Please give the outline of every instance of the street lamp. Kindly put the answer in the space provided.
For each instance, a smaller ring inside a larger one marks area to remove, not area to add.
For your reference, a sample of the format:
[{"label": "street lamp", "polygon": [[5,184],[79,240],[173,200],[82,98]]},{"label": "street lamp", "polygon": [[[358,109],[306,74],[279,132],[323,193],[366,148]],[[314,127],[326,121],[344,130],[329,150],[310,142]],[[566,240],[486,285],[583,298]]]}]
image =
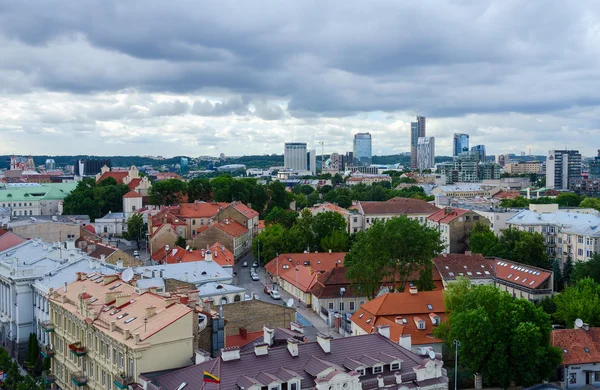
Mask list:
[{"label": "street lamp", "polygon": [[453,341],[453,345],[455,348],[455,390],[458,390],[457,384],[458,366],[458,350],[461,344],[459,340],[455,339]]},{"label": "street lamp", "polygon": [[343,301],[343,296],[346,291],[345,287],[340,287],[340,303],[341,321],[341,326],[342,330],[341,334],[343,338],[345,335],[345,331],[344,326],[345,328],[345,323],[344,310],[342,309]]}]

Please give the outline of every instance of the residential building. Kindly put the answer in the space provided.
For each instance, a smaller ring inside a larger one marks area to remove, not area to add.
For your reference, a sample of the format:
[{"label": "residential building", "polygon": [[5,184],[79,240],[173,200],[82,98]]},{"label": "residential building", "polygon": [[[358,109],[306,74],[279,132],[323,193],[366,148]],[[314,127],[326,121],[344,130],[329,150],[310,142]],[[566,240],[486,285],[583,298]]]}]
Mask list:
[{"label": "residential building", "polygon": [[371,185],[375,183],[384,182],[389,182],[391,186],[392,179],[391,176],[387,175],[379,174],[366,174],[354,172],[346,181],[346,185],[351,186],[359,184]]},{"label": "residential building", "polygon": [[236,259],[240,258],[251,250],[252,238],[252,231],[245,226],[232,219],[224,218],[222,221],[214,223],[198,233],[191,239],[191,246],[198,248],[205,248],[218,242],[224,245],[227,249],[233,253]]},{"label": "residential building", "polygon": [[481,162],[485,162],[486,160],[486,150],[485,145],[476,145],[472,147],[471,148],[471,152],[473,152],[477,154],[478,156],[478,161]]},{"label": "residential building", "polygon": [[343,170],[343,162],[342,155],[341,155],[337,153],[332,153],[326,163],[328,162],[327,167],[330,171],[338,172]]},{"label": "residential building", "polygon": [[600,328],[591,327],[587,324],[583,323],[577,323],[573,329],[556,329],[552,331],[551,338],[551,344],[561,350],[562,360],[559,368],[557,374],[559,380],[565,389],[572,389],[596,387],[600,387]]},{"label": "residential building", "polygon": [[130,216],[139,211],[143,208],[143,198],[140,194],[135,191],[131,190],[123,196],[123,212],[125,221],[129,221]]},{"label": "residential building", "polygon": [[97,234],[104,237],[121,236],[127,229],[127,221],[125,218],[125,212],[109,212],[109,213],[100,218],[98,218],[94,221],[93,225]]},{"label": "residential building", "polygon": [[416,116],[416,122],[411,122],[411,139],[410,146],[411,144],[410,159],[410,169],[417,169],[418,167],[417,153],[418,143],[418,139],[421,137],[426,137],[426,118],[422,116]]},{"label": "residential building", "polygon": [[576,179],[581,177],[581,154],[576,150],[549,150],[546,162],[546,187],[553,189],[561,189],[566,190],[571,179]]},{"label": "residential building", "polygon": [[593,158],[588,164],[589,168],[588,171],[588,178],[591,179],[600,179],[600,148],[598,151],[598,155]]},{"label": "residential building", "polygon": [[353,146],[354,165],[359,166],[369,166],[372,162],[372,141],[371,134],[367,132],[368,133],[358,133],[354,135]]},{"label": "residential building", "polygon": [[417,167],[419,171],[423,171],[427,169],[433,169],[435,166],[435,137],[421,137],[418,139],[417,152]]},{"label": "residential building", "polygon": [[539,161],[520,161],[516,163],[511,163],[505,164],[504,168],[506,173],[513,174],[534,174],[540,173],[542,163]]},{"label": "residential building", "polygon": [[312,303],[312,298],[311,289],[316,284],[318,275],[336,267],[342,267],[346,252],[316,252],[314,253],[306,252],[304,253],[292,253],[280,254],[265,265],[265,270],[274,285],[278,285],[282,289],[286,291],[298,299],[304,306],[311,307]]},{"label": "residential building", "polygon": [[543,235],[546,243],[549,256],[558,258],[563,264],[570,255],[572,261],[588,261],[593,254],[600,251],[598,243],[600,236],[600,216],[593,214],[588,214],[586,209],[579,210],[575,209],[567,210],[560,210],[557,204],[541,205],[531,204],[528,210],[522,210],[513,217],[506,221],[509,226],[520,230],[539,233]]},{"label": "residential building", "polygon": [[569,184],[569,189],[578,195],[583,196],[589,197],[596,198],[600,197],[600,179],[592,179],[580,177],[582,178],[578,178],[570,179]]},{"label": "residential building", "polygon": [[402,343],[402,339],[407,336],[411,338],[411,347],[414,352],[423,347],[432,347],[436,352],[441,353],[443,341],[433,336],[434,331],[446,318],[444,299],[444,294],[443,290],[425,291],[418,291],[415,287],[411,287],[408,291],[383,294],[361,306],[351,317],[353,335],[357,336],[365,334],[376,333],[379,326],[387,326],[390,330],[390,338],[392,342]]},{"label": "residential building", "polygon": [[176,246],[172,246],[166,245],[154,253],[151,257],[155,264],[169,264],[202,261],[214,261],[230,273],[233,274],[234,258],[233,253],[220,243],[216,242],[207,249],[187,249]]},{"label": "residential building", "polygon": [[454,133],[453,142],[453,155],[454,157],[458,157],[461,153],[470,151],[469,150],[469,136],[468,134],[460,133]]},{"label": "residential building", "polygon": [[443,185],[434,188],[431,192],[434,197],[435,205],[439,207],[449,205],[453,202],[464,202],[471,199],[480,198],[490,198],[501,190],[499,186],[486,185],[471,183],[453,183],[455,184]]},{"label": "residential building", "polygon": [[[39,239],[45,242],[62,242],[67,240],[80,238],[81,223],[76,219],[62,216],[53,220],[51,216],[40,216],[32,218],[14,219],[8,225],[12,232],[22,237],[29,239]],[[89,217],[85,216],[85,217],[89,223]]]},{"label": "residential building", "polygon": [[500,179],[500,165],[492,162],[480,162],[480,153],[471,151],[461,153],[455,158],[453,162],[448,162],[437,164],[437,169],[439,173],[445,176],[445,184],[449,184],[459,182],[473,183],[480,182],[484,180]]},{"label": "residential building", "polygon": [[484,162],[480,162],[477,167],[478,171],[478,176],[480,181],[498,180],[502,178],[501,177],[500,165],[493,162],[486,161]]},{"label": "residential building", "polygon": [[[54,356],[52,360],[52,370],[58,386],[63,389],[71,389],[85,387],[89,389],[126,388],[133,383],[141,372],[178,368],[188,365],[193,355],[193,341],[197,323],[194,310],[180,302],[180,297],[164,298],[150,292],[136,293],[133,286],[121,280],[118,275],[101,275],[97,273],[77,273],[77,280],[49,293],[50,309],[51,343],[54,347]],[[189,299],[181,299],[183,303]]]},{"label": "residential building", "polygon": [[491,231],[493,231],[496,236],[500,236],[504,230],[509,227],[507,221],[518,213],[518,210],[494,207],[488,207],[484,208],[476,207],[471,206],[471,207],[459,204],[457,207],[469,209],[475,212],[489,221],[489,227]]},{"label": "residential building", "polygon": [[[149,221],[149,227],[151,234],[158,228],[164,224],[177,225],[177,231],[180,236],[187,239],[191,239],[207,226],[213,224],[217,219],[217,215],[220,211],[229,206],[229,203],[223,202],[203,202],[197,201],[193,203],[182,203],[178,206],[170,207],[164,209]],[[185,226],[185,228],[178,227]]]},{"label": "residential building", "polygon": [[490,261],[480,254],[474,254],[468,252],[463,254],[454,254],[444,253],[432,260],[435,267],[438,271],[442,278],[444,289],[447,289],[451,283],[455,282],[459,277],[464,277],[470,280],[472,285],[493,285],[496,272],[494,263]]},{"label": "residential building", "polygon": [[443,253],[463,253],[469,249],[469,239],[472,228],[479,223],[489,226],[489,221],[473,211],[464,209],[456,208],[446,207],[429,216],[426,225],[439,231],[441,235],[441,239],[444,245]]},{"label": "residential building", "polygon": [[96,182],[98,183],[107,178],[112,177],[119,184],[124,184],[128,186],[130,190],[136,191],[138,193],[143,196],[147,196],[151,185],[151,183],[147,176],[140,176],[139,171],[136,166],[132,166],[127,170],[112,170],[107,166],[103,166],[98,174],[96,174]]},{"label": "residential building", "polygon": [[86,159],[81,159],[83,160],[78,160],[74,167],[74,174],[79,177],[94,176],[101,172],[102,168],[105,166],[110,168],[112,165],[110,159],[92,159],[94,160]]},{"label": "residential building", "polygon": [[363,225],[361,230],[368,230],[374,222],[378,220],[386,221],[394,217],[405,216],[411,219],[417,220],[423,224],[426,224],[426,221],[429,216],[439,211],[440,209],[423,200],[417,199],[396,197],[384,202],[357,202],[356,207],[359,214],[362,218]]},{"label": "residential building", "polygon": [[303,171],[307,169],[307,144],[302,142],[291,142],[285,143],[284,156],[284,168],[289,169]]},{"label": "residential building", "polygon": [[343,216],[346,222],[347,233],[355,233],[360,230],[362,230],[362,215],[353,210],[349,210],[328,202],[323,202],[325,203],[316,204],[312,207],[307,208],[313,216],[325,212],[335,212]]},{"label": "residential building", "polygon": [[306,168],[306,169],[310,171],[313,176],[316,176],[317,174],[316,152],[316,150],[315,149],[311,149],[308,153],[307,160],[308,164]]},{"label": "residential building", "polygon": [[121,270],[125,267],[132,267],[142,265],[142,262],[133,256],[130,252],[126,252],[121,249],[99,241],[82,239],[78,239],[75,243],[76,247],[89,256],[104,263],[111,264],[117,266],[117,269]]},{"label": "residential building", "polygon": [[64,198],[74,190],[77,184],[75,183],[48,183],[44,184],[30,183],[17,183],[13,184],[7,184],[4,188],[0,187],[0,207],[6,208],[10,210],[12,216],[38,216],[42,215],[51,216],[62,214],[61,204]]},{"label": "residential building", "polygon": [[181,388],[182,382],[195,389],[204,386],[204,372],[221,378],[218,388],[227,389],[287,389],[291,390],[312,389],[322,390],[327,389],[369,390],[380,388],[387,388],[391,389],[415,386],[423,390],[446,390],[448,386],[448,377],[439,353],[426,358],[411,351],[408,337],[400,344],[389,339],[389,328],[384,326],[377,329],[381,332],[354,337],[333,339],[329,336],[319,335],[316,342],[302,342],[290,337],[285,345],[271,347],[273,329],[267,329],[263,343],[257,343],[251,348],[243,350],[238,347],[223,348],[220,356],[213,360],[204,361],[194,366],[154,377],[143,375],[140,379],[148,390],[176,390]]}]

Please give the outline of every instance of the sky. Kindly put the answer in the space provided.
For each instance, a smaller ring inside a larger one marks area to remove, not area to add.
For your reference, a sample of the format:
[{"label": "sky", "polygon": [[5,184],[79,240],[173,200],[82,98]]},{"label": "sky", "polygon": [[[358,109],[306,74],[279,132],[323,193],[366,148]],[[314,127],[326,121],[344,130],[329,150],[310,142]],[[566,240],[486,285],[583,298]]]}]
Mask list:
[{"label": "sky", "polygon": [[596,155],[600,130],[600,3],[596,1],[513,0],[331,1],[197,1],[113,0],[62,1],[5,0],[0,3],[0,154],[185,155],[215,155],[282,154],[285,141],[302,141],[324,153],[351,151],[353,134],[367,131],[372,134],[374,155],[408,152],[410,123],[417,114],[427,117],[427,135],[435,137],[436,155],[451,155],[453,132],[469,133],[471,145],[486,144],[487,154],[518,153],[546,154],[549,149],[578,149],[586,156]]}]

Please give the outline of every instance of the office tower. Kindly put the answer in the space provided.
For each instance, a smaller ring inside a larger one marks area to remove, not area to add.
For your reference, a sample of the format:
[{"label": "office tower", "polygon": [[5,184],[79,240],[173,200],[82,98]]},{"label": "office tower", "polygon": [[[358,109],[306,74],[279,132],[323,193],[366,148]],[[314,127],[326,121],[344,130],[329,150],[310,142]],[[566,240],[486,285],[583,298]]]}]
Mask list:
[{"label": "office tower", "polygon": [[469,151],[469,136],[468,134],[460,133],[455,133],[453,139],[453,156],[455,157],[459,156],[460,153],[467,152]]},{"label": "office tower", "polygon": [[568,189],[569,181],[581,178],[581,154],[576,150],[550,150],[548,154],[546,169],[546,187],[554,189]]},{"label": "office tower", "polygon": [[371,165],[372,161],[372,142],[370,133],[359,133],[355,134],[353,144],[353,152],[356,166],[367,166]]},{"label": "office tower", "polygon": [[293,170],[302,171],[307,170],[307,144],[302,142],[291,142],[289,143],[285,143],[284,156],[284,168]]},{"label": "office tower", "polygon": [[54,170],[56,166],[55,164],[55,160],[53,159],[46,159],[45,165],[45,169],[48,171],[49,170]]},{"label": "office tower", "polygon": [[76,161],[78,162],[75,165],[75,176],[93,176],[101,172],[102,167],[106,165],[107,167],[112,168],[111,159],[103,159],[91,160],[84,159]]},{"label": "office tower", "polygon": [[600,179],[600,149],[598,150],[598,154],[589,164],[589,171],[588,178],[591,179]]},{"label": "office tower", "polygon": [[317,172],[316,153],[316,149],[312,149],[308,152],[307,159],[308,163],[307,170],[309,170],[313,176],[317,174]]},{"label": "office tower", "polygon": [[417,166],[420,171],[427,169],[432,169],[435,165],[435,146],[434,137],[418,137],[417,154]]},{"label": "office tower", "polygon": [[180,173],[183,174],[187,174],[189,171],[188,158],[184,157],[181,157],[180,162]]},{"label": "office tower", "polygon": [[478,154],[480,163],[481,162],[485,162],[486,160],[486,154],[485,145],[476,145],[471,148],[471,151]]},{"label": "office tower", "polygon": [[426,118],[422,116],[416,116],[416,122],[411,122],[411,146],[410,165],[411,169],[417,169],[417,154],[418,138],[426,136]]}]

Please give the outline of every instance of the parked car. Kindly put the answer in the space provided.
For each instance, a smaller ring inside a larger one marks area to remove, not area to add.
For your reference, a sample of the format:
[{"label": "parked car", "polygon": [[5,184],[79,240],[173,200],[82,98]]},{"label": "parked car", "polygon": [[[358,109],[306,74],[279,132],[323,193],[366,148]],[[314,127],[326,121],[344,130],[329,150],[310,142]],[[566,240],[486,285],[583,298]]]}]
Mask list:
[{"label": "parked car", "polygon": [[254,274],[251,275],[251,279],[254,281],[259,281],[259,277],[258,275],[254,273]]},{"label": "parked car", "polygon": [[257,266],[259,266],[257,261],[254,261],[252,265],[252,267],[257,268],[259,267]]},{"label": "parked car", "polygon": [[275,290],[271,290],[270,294],[271,298],[277,300],[281,299],[281,297],[279,293],[279,291]]},{"label": "parked car", "polygon": [[242,267],[248,267],[248,263],[249,262],[245,261],[242,263]]},{"label": "parked car", "polygon": [[256,273],[256,269],[253,267],[251,268],[250,269],[250,274]]},{"label": "parked car", "polygon": [[264,291],[266,294],[270,294],[271,290],[272,289],[268,286],[266,286],[264,287]]},{"label": "parked car", "polygon": [[138,250],[134,250],[133,252],[133,256],[135,257],[139,257],[139,252]]}]

